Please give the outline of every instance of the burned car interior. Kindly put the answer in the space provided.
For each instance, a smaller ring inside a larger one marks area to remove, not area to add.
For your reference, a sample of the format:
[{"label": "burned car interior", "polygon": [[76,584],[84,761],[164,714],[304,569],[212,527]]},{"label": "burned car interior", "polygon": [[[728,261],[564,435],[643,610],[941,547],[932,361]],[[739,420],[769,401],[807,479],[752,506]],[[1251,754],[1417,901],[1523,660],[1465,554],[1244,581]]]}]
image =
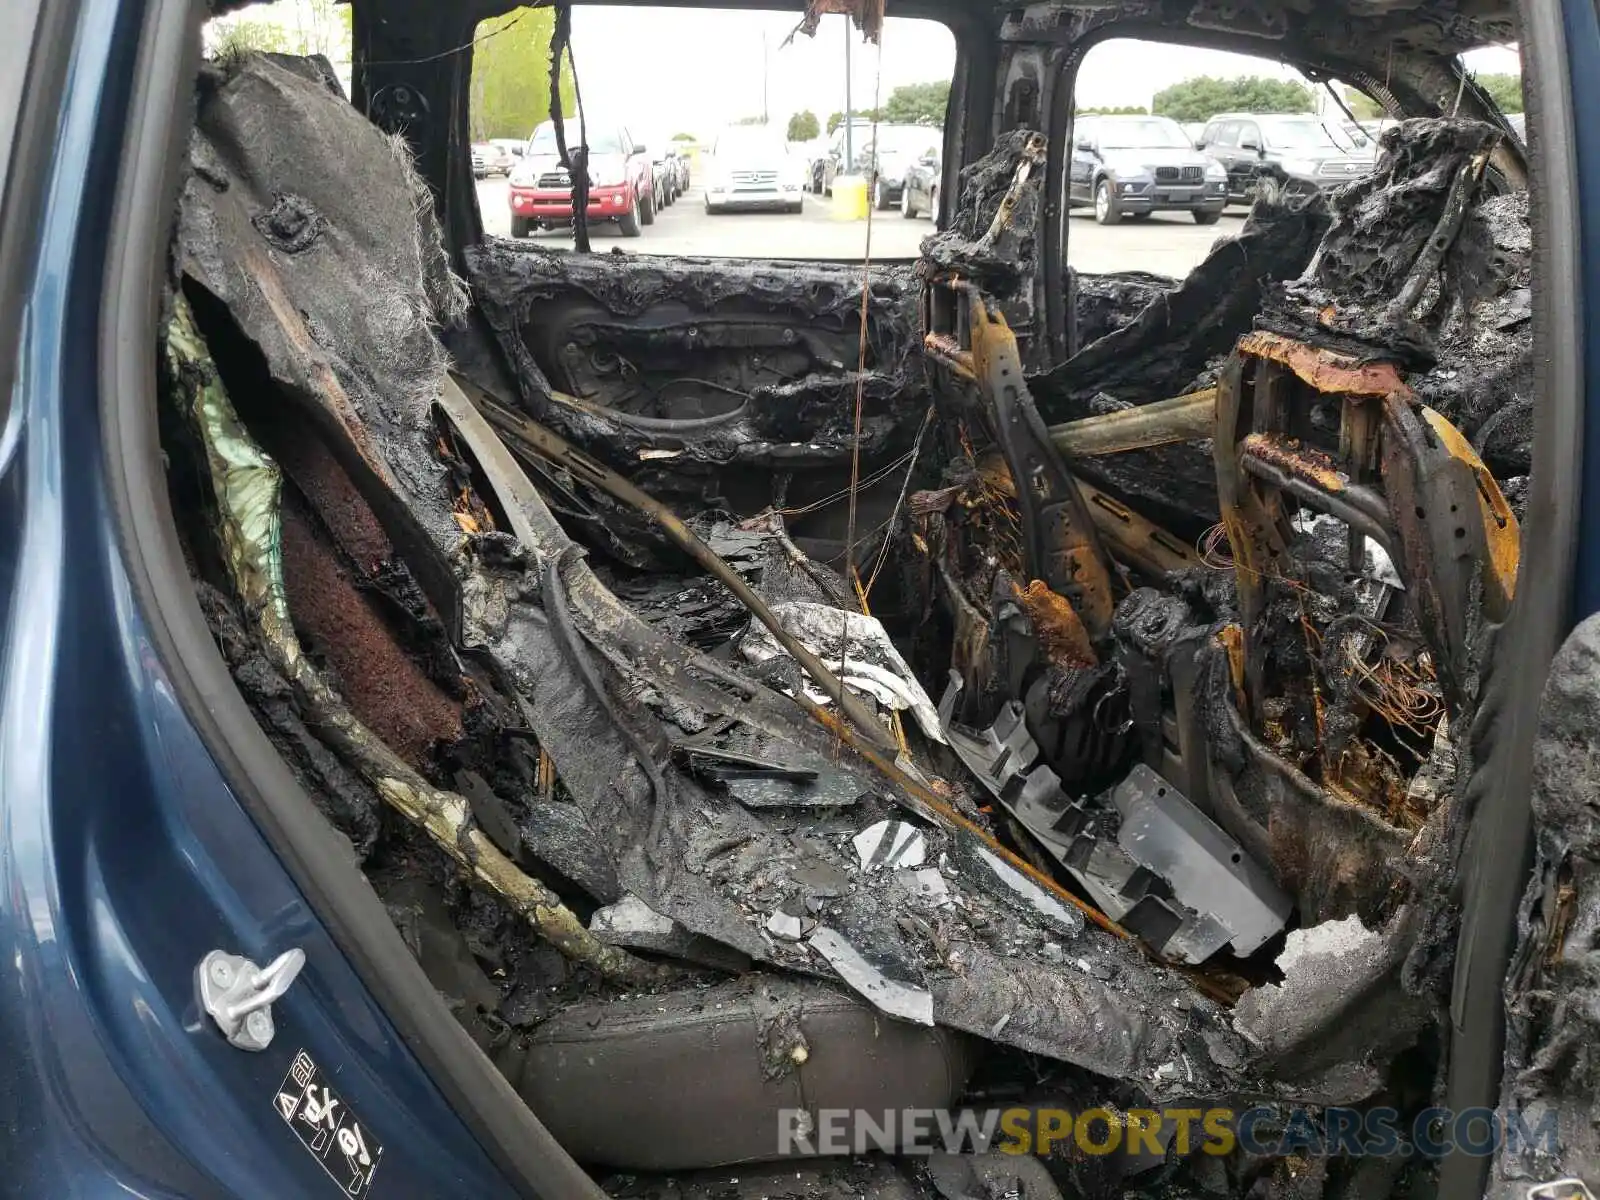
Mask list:
[{"label": "burned car interior", "polygon": [[[1535,422],[1532,232],[1526,152],[1457,56],[1518,35],[1509,9],[1444,1],[1350,4],[939,0],[914,10],[964,30],[945,148],[946,208],[915,261],[850,263],[647,257],[564,250],[486,237],[476,211],[462,105],[473,23],[505,6],[360,0],[353,97],[320,59],[242,53],[202,65],[157,356],[171,501],[209,630],[259,725],[369,880],[433,986],[538,1118],[610,1195],[987,1196],[1428,1196],[1426,1159],[1204,1155],[1162,1139],[1142,1158],[1091,1156],[1067,1139],[1040,1155],[779,1154],[778,1110],[901,1109],[1425,1106],[1438,1091],[1483,677],[1515,595]],[[1371,176],[1312,196],[1263,189],[1187,278],[1070,270],[1062,173],[1076,64],[1112,33],[1259,52],[1362,89],[1394,117]],[[1515,1044],[1506,1096],[1558,1101],[1520,1071],[1561,1033],[1541,1024]],[[885,17],[873,0],[816,0],[799,23],[843,11],[870,41]],[[1549,1178],[1550,1164],[1503,1156],[1507,1178]]]}]

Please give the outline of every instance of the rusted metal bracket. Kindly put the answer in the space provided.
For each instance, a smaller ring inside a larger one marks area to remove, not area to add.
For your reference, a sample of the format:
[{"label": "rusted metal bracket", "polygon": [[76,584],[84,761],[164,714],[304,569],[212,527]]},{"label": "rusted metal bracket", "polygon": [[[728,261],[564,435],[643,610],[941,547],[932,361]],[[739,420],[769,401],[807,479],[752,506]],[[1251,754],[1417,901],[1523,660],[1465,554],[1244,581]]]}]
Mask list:
[{"label": "rusted metal bracket", "polygon": [[1079,479],[1077,486],[1095,527],[1108,551],[1114,559],[1133,567],[1147,575],[1158,578],[1168,573],[1201,566],[1203,560],[1191,545],[1136,512],[1109,494]]},{"label": "rusted metal bracket", "polygon": [[[1349,526],[1353,545],[1369,537],[1384,547],[1396,564],[1434,662],[1446,707],[1455,715],[1470,697],[1472,671],[1471,642],[1478,622],[1503,620],[1511,604],[1519,555],[1518,524],[1493,477],[1458,430],[1439,414],[1420,404],[1392,363],[1360,361],[1260,330],[1242,337],[1219,379],[1214,440],[1219,502],[1234,556],[1244,643],[1245,691],[1252,705],[1265,696],[1265,652],[1257,630],[1274,580],[1297,581],[1297,568],[1288,552],[1287,500],[1339,518]],[[1316,430],[1309,414],[1332,398],[1339,403],[1338,444],[1325,447],[1309,444]]]},{"label": "rusted metal bracket", "polygon": [[967,305],[974,373],[992,419],[995,434],[1016,486],[1022,526],[1024,567],[1031,578],[1040,579],[1069,601],[1093,639],[1108,636],[1115,604],[1111,568],[1088,509],[1074,479],[1052,442],[1026,385],[1016,339],[1000,314],[991,316],[975,290],[967,290]]},{"label": "rusted metal bracket", "polygon": [[[1076,483],[1090,517],[1108,553],[1113,560],[1157,579],[1168,573],[1203,566],[1203,559],[1193,546],[1133,510],[1112,495],[1079,478]],[[1009,468],[998,453],[992,451],[979,459],[980,474],[1009,498],[1014,499],[1017,493]]]},{"label": "rusted metal bracket", "polygon": [[1126,452],[1185,441],[1209,438],[1212,434],[1215,420],[1216,388],[1211,387],[1186,395],[1048,427],[1051,441],[1068,461]]},{"label": "rusted metal bracket", "polygon": [[953,275],[942,275],[926,281],[921,295],[921,311],[924,351],[929,360],[947,369],[958,378],[970,383],[975,381],[968,312],[965,296],[967,285]]}]

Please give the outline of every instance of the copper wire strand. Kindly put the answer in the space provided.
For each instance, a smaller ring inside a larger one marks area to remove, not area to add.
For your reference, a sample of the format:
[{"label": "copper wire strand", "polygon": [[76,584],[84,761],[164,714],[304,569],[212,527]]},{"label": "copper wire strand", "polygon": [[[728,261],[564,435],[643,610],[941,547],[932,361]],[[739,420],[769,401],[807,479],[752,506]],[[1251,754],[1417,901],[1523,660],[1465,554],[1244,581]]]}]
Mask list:
[{"label": "copper wire strand", "polygon": [[[807,514],[849,498],[850,490],[847,486],[827,496],[803,505],[780,508],[775,510],[780,516],[797,516]],[[907,453],[876,469],[860,480],[860,487],[870,487],[886,478],[911,460],[912,452]]]},{"label": "copper wire strand", "polygon": [[1229,542],[1225,524],[1219,521],[1208,529],[1196,543],[1196,548],[1204,565],[1215,570],[1235,570],[1235,564],[1231,554],[1231,543],[1227,555],[1222,552],[1223,544]]},{"label": "copper wire strand", "polygon": [[[1356,691],[1367,705],[1392,725],[1404,726],[1420,736],[1425,736],[1436,728],[1439,720],[1445,716],[1445,708],[1431,669],[1431,659],[1423,654],[1413,661],[1380,654],[1377,665],[1370,664],[1352,640],[1345,653],[1349,668],[1356,681]],[[1384,646],[1389,642],[1388,632],[1375,622],[1364,621]]]},{"label": "copper wire strand", "polygon": [[[992,519],[985,522],[991,552],[996,560],[1014,575],[1020,573],[1022,564],[1020,512],[1015,503],[1014,496],[980,470],[977,474],[978,501],[972,506],[998,516],[998,521]],[[962,451],[969,461],[976,463],[978,458],[967,424],[963,421],[958,428],[958,440]]]},{"label": "copper wire strand", "polygon": [[931,424],[935,409],[931,405],[926,411],[910,452],[905,474],[900,491],[887,523],[888,527],[876,561],[860,595],[860,600],[863,612],[868,612],[867,603],[876,580],[888,556],[892,543],[894,527],[905,504],[926,433]]},{"label": "copper wire strand", "polygon": [[[1345,648],[1346,667],[1355,680],[1355,689],[1364,704],[1391,725],[1404,727],[1421,736],[1427,735],[1445,714],[1444,704],[1425,656],[1420,665],[1382,655],[1376,665],[1369,662],[1354,640]],[[1300,622],[1307,644],[1308,655],[1323,668],[1322,637],[1316,630],[1303,606],[1307,584],[1276,572],[1264,575],[1239,566],[1224,548],[1229,543],[1225,525],[1219,522],[1203,534],[1196,545],[1205,566],[1219,570],[1242,570],[1287,586],[1301,593]],[[1389,641],[1389,633],[1378,622],[1362,621],[1385,646]],[[1322,714],[1321,690],[1313,684],[1319,727]]]},{"label": "copper wire strand", "polygon": [[[855,575],[854,560],[858,493],[860,484],[860,448],[864,401],[870,293],[871,248],[874,207],[869,197],[865,232],[859,321],[858,358],[851,449],[851,467],[844,568],[844,574],[848,585]],[[880,35],[875,73],[871,143],[875,157],[882,69],[882,48]],[[846,670],[849,639],[848,612],[842,615],[839,655],[841,674]],[[842,741],[842,735],[837,735],[836,741]]]}]

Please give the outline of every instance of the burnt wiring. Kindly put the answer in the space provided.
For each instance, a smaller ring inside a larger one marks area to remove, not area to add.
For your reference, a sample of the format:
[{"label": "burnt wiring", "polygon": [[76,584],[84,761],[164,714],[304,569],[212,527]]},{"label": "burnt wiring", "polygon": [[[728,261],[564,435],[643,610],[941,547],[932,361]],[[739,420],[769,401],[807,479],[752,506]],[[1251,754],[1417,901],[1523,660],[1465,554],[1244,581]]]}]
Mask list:
[{"label": "burnt wiring", "polygon": [[1195,544],[1204,565],[1214,570],[1226,571],[1234,570],[1235,566],[1225,524],[1219,521],[1208,529]]},{"label": "burnt wiring", "polygon": [[926,433],[930,426],[935,412],[934,406],[930,406],[926,411],[910,452],[902,485],[895,504],[885,525],[886,532],[876,561],[863,588],[862,602],[864,608],[877,578],[887,558],[892,542],[895,525],[906,502]]},{"label": "burnt wiring", "polygon": [[[829,495],[802,505],[782,507],[776,510],[780,515],[788,517],[806,515],[850,498],[850,488],[847,486]],[[870,487],[888,477],[901,467],[912,461],[913,452],[909,451],[878,468],[860,480],[860,487]]]},{"label": "burnt wiring", "polygon": [[[1348,676],[1354,693],[1372,711],[1392,726],[1403,727],[1419,735],[1426,735],[1446,713],[1431,660],[1425,653],[1410,657],[1390,652],[1391,635],[1383,625],[1357,614],[1337,620],[1319,636],[1308,619],[1301,596],[1301,624],[1307,640],[1307,653],[1323,672],[1336,670]],[[1226,527],[1219,522],[1203,534],[1197,544],[1204,565],[1215,570],[1238,570],[1229,552]],[[1304,583],[1274,572],[1272,580],[1301,592],[1306,590]],[[1347,625],[1360,625],[1361,637],[1340,636]],[[1323,651],[1328,645],[1340,645],[1343,653],[1336,653],[1331,664]]]},{"label": "burnt wiring", "polygon": [[1323,79],[1323,85],[1329,96],[1353,125],[1359,128],[1360,123],[1351,109],[1340,95],[1330,79]]},{"label": "burnt wiring", "polygon": [[655,392],[655,398],[658,402],[672,389],[681,385],[691,384],[711,390],[716,391],[748,401],[751,397],[751,392],[714,381],[695,377],[684,376],[668,380]]},{"label": "burnt wiring", "polygon": [[[860,588],[854,563],[862,422],[863,418],[870,296],[871,250],[874,203],[869,192],[867,206],[859,319],[858,356],[851,448],[851,470],[844,563],[844,574],[848,586]],[[874,93],[869,143],[873,161],[877,159],[876,139],[878,126],[882,69],[882,49],[880,40],[874,76]],[[841,622],[840,673],[846,669],[849,640],[847,618]]]},{"label": "burnt wiring", "polygon": [[1428,736],[1446,714],[1431,659],[1426,653],[1410,656],[1390,652],[1390,633],[1381,625],[1361,617],[1351,617],[1363,626],[1369,637],[1347,639],[1344,646],[1345,667],[1353,676],[1355,691],[1371,709],[1391,725],[1404,727],[1421,736]]}]

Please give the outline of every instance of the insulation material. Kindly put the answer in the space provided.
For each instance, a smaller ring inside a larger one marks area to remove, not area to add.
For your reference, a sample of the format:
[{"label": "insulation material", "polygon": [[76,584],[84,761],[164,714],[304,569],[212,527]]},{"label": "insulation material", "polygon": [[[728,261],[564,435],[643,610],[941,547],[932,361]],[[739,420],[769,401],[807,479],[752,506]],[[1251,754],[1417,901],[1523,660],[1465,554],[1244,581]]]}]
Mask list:
[{"label": "insulation material", "polygon": [[[843,663],[839,675],[849,687],[869,696],[887,709],[910,712],[929,739],[944,742],[942,727],[932,701],[880,623],[870,616],[797,600],[772,606],[782,626],[826,662]],[[786,655],[767,628],[755,624],[740,642],[740,651],[750,662],[761,663]],[[827,698],[808,683],[807,691],[818,704]]]}]

